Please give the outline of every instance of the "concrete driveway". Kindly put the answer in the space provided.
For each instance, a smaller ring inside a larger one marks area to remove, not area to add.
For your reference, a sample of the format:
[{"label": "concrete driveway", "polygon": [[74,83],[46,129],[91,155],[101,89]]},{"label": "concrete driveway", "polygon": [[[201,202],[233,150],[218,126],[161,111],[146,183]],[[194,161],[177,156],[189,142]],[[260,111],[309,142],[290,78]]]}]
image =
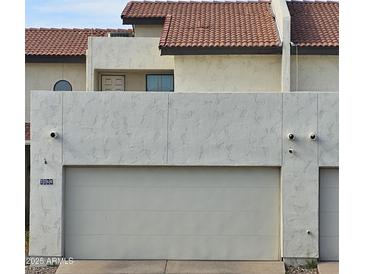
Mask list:
[{"label": "concrete driveway", "polygon": [[260,262],[238,261],[171,261],[161,260],[139,261],[114,260],[110,261],[104,260],[80,260],[72,262],[74,264],[68,264],[62,263],[55,274],[133,274],[189,274],[253,274],[285,274],[285,268],[283,262],[278,262],[264,261]]},{"label": "concrete driveway", "polygon": [[339,274],[339,263],[337,262],[322,262],[318,264],[318,273],[321,274]]}]

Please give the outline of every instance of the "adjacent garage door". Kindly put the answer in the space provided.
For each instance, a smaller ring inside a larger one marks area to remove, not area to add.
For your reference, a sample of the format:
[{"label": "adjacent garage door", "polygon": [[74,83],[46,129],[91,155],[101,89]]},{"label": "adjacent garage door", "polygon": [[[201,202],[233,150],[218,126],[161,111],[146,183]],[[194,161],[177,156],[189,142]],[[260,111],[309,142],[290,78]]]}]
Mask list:
[{"label": "adjacent garage door", "polygon": [[338,168],[321,168],[320,171],[320,247],[320,259],[324,261],[338,261],[339,257],[339,172]]},{"label": "adjacent garage door", "polygon": [[216,167],[92,167],[84,168],[66,168],[65,219],[65,255],[78,259],[200,259],[223,260],[278,260],[280,256],[279,248],[280,202],[279,192],[280,168]]}]

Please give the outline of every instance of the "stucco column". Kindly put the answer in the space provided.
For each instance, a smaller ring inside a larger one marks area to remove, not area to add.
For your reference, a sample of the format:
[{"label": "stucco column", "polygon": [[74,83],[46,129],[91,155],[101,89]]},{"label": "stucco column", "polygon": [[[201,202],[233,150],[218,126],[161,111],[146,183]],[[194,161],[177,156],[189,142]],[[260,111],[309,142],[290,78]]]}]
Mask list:
[{"label": "stucco column", "polygon": [[275,20],[278,30],[282,44],[282,52],[281,75],[281,91],[286,92],[290,91],[290,44],[291,40],[290,35],[290,29],[291,19],[288,7],[287,8],[286,0],[272,0],[271,3],[272,9],[275,16]]},{"label": "stucco column", "polygon": [[[31,164],[30,201],[30,245],[29,256],[63,256],[63,241],[62,236],[63,232],[62,215],[63,186],[62,149],[62,92],[56,93],[55,92],[33,91],[31,94],[31,121],[32,125],[31,130],[32,143],[31,152]],[[53,138],[49,135],[52,130],[58,134],[57,138]]]},{"label": "stucco column", "polygon": [[94,71],[92,61],[93,63],[92,52],[92,37],[88,37],[88,47],[86,51],[86,91],[94,91]]},{"label": "stucco column", "polygon": [[[310,133],[317,133],[317,111],[318,95],[314,93],[284,93],[283,98],[283,152],[282,175],[282,239],[283,247],[282,249],[284,260],[290,264],[302,263],[309,258],[318,258],[319,224],[318,218],[319,210],[319,180],[318,157],[318,141],[309,139]],[[290,140],[287,135],[290,133],[294,134],[294,139]],[[291,260],[295,257],[295,261]]]}]

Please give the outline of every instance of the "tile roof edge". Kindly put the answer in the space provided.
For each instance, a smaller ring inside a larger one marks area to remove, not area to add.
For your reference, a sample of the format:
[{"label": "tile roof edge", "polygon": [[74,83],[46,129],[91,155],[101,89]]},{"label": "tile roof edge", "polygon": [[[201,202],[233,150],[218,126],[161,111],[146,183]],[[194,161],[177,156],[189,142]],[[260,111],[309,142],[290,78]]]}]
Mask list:
[{"label": "tile roof edge", "polygon": [[339,0],[286,0],[286,2],[303,3],[335,3],[339,4]]},{"label": "tile roof edge", "polygon": [[[142,1],[129,1],[126,6],[125,9],[130,5],[137,3],[138,4],[144,4],[142,3],[151,4],[155,4],[174,3],[247,3],[254,2],[252,3],[261,2],[270,2],[273,0],[217,0],[209,1],[205,0],[199,1],[179,0],[178,1],[160,0],[155,0],[157,1],[149,0],[146,0]],[[310,1],[314,1],[312,0],[307,0]],[[332,0],[328,0],[326,1],[330,1]],[[337,0],[333,0],[331,1],[335,1]],[[327,0],[323,0],[325,1]]]},{"label": "tile roof edge", "polygon": [[25,30],[34,30],[38,31],[41,30],[58,31],[56,30],[63,31],[67,30],[72,31],[108,31],[113,30],[132,31],[132,29],[114,28],[47,28],[41,27],[37,28],[33,27],[26,27]]},{"label": "tile roof edge", "polygon": [[86,53],[81,53],[83,54],[78,53],[72,54],[57,54],[59,53],[55,54],[54,53],[52,54],[41,54],[29,53],[25,52],[25,56],[29,56],[29,57],[33,56],[37,56],[52,57],[81,57],[86,56]]},{"label": "tile roof edge", "polygon": [[126,13],[128,13],[131,8],[131,7],[135,1],[132,1],[128,2],[126,6],[123,10],[121,14],[121,19],[123,19]]},{"label": "tile roof edge", "polygon": [[172,17],[172,15],[168,14],[165,18],[164,24],[163,26],[163,30],[161,34],[159,45],[160,50],[161,48],[166,46],[166,42],[170,28]]}]

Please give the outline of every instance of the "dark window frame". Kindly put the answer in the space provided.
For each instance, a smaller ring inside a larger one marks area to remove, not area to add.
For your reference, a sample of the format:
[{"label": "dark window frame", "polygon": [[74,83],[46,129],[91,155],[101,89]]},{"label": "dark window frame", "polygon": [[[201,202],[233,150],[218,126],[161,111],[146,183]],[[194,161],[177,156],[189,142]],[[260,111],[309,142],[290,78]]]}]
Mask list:
[{"label": "dark window frame", "polygon": [[[72,91],[73,89],[72,85],[68,80],[62,79],[60,80],[59,80],[55,83],[53,87],[53,91]],[[66,82],[70,85],[71,89],[69,90],[55,90],[55,88],[58,83],[59,83],[62,82]]]},{"label": "dark window frame", "polygon": [[172,85],[173,89],[170,91],[162,91],[161,89],[161,92],[174,92],[174,74],[169,73],[167,74],[162,74],[155,73],[151,74],[146,74],[145,77],[145,86],[146,92],[155,92],[157,91],[152,91],[148,90],[148,85],[147,80],[148,76],[172,76]]}]

